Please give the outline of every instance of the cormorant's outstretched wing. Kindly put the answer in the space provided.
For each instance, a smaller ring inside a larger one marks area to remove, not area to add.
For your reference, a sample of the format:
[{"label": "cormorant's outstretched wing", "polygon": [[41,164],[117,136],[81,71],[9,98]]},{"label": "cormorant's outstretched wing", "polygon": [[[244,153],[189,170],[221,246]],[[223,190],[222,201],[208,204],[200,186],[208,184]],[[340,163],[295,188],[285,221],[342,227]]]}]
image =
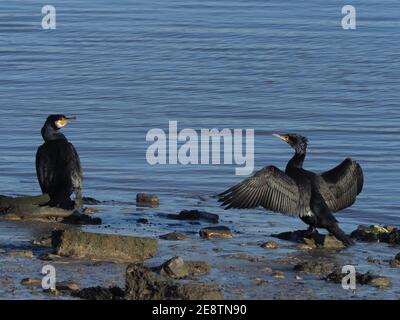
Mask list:
[{"label": "cormorant's outstretched wing", "polygon": [[82,189],[82,183],[83,177],[82,170],[79,156],[74,146],[70,143],[68,143],[67,149],[65,153],[65,159],[67,168],[67,172],[69,172],[71,178],[72,186],[75,189]]},{"label": "cormorant's outstretched wing", "polygon": [[36,167],[37,177],[43,194],[48,194],[52,187],[53,182],[55,177],[56,168],[55,167],[55,162],[51,158],[49,152],[48,153],[44,144],[38,148],[36,156]]},{"label": "cormorant's outstretched wing", "polygon": [[322,177],[328,185],[330,191],[336,199],[332,201],[327,201],[327,204],[333,212],[339,211],[352,205],[355,201],[358,194],[362,191],[363,185],[363,172],[360,165],[355,161],[347,157],[341,164],[334,168],[321,174]]},{"label": "cormorant's outstretched wing", "polygon": [[246,179],[224,192],[218,195],[220,199],[219,200],[226,209],[233,208],[237,208],[241,209],[248,208],[255,208],[261,206],[272,211],[278,212],[292,216],[297,215],[301,216],[309,214],[310,210],[309,206],[310,202],[311,190],[301,190],[294,180],[274,166],[267,166],[254,174],[253,176]]}]

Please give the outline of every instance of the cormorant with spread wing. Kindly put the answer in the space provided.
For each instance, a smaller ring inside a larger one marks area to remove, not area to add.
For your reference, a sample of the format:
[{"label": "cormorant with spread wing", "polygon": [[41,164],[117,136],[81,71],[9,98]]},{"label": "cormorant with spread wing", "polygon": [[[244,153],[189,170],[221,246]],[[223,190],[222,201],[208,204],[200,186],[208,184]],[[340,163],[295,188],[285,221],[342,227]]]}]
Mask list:
[{"label": "cormorant with spread wing", "polygon": [[[59,130],[67,125],[70,121],[75,119],[75,117],[67,117],[63,115],[50,115],[47,119],[41,131],[42,136],[45,142],[38,149],[36,156],[36,167],[37,175],[42,192],[49,195],[50,199],[47,205],[70,210],[74,208],[75,204],[79,208],[81,207],[82,197],[82,171],[79,157],[74,147]],[[70,199],[71,193],[75,193],[76,199],[76,203]]]},{"label": "cormorant with spread wing", "polygon": [[233,208],[243,209],[248,208],[255,208],[261,206],[269,210],[293,216],[299,216],[309,227],[307,235],[311,235],[318,228],[325,228],[347,246],[352,245],[353,241],[339,228],[338,223],[332,213],[351,206],[355,201],[358,194],[362,191],[363,183],[363,173],[359,163],[349,158],[345,159],[341,164],[329,171],[319,174],[303,169],[303,164],[306,154],[308,139],[297,134],[276,134],[272,135],[279,138],[287,143],[295,150],[295,154],[288,163],[284,172],[274,166],[265,167],[248,178],[219,195],[219,200],[226,209]]}]

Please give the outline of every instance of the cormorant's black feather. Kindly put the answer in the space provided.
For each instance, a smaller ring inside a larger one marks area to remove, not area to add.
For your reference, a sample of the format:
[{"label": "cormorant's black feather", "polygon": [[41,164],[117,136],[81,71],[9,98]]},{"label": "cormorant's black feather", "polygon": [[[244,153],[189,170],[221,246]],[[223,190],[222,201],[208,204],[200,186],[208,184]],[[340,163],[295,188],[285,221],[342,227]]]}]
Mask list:
[{"label": "cormorant's black feather", "polygon": [[274,134],[292,146],[295,151],[293,158],[288,162],[285,173],[274,166],[267,166],[241,182],[218,195],[219,200],[226,209],[234,208],[243,209],[249,209],[261,206],[269,210],[292,216],[298,216],[313,228],[325,228],[346,245],[354,244],[339,227],[335,218],[332,213],[350,206],[354,203],[357,195],[362,191],[363,183],[363,174],[360,164],[348,158],[335,168],[320,175],[303,169],[303,163],[305,158],[308,140],[304,137],[294,134],[288,134],[284,135]]}]

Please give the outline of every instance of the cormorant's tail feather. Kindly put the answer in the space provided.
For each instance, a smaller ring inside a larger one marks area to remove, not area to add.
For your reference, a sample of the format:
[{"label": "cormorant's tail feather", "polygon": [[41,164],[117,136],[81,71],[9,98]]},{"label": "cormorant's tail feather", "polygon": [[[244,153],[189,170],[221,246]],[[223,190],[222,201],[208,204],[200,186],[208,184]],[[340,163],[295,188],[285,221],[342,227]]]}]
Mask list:
[{"label": "cormorant's tail feather", "polygon": [[347,247],[355,244],[353,240],[348,237],[338,226],[339,225],[334,224],[334,225],[327,228],[327,230],[339,240]]}]

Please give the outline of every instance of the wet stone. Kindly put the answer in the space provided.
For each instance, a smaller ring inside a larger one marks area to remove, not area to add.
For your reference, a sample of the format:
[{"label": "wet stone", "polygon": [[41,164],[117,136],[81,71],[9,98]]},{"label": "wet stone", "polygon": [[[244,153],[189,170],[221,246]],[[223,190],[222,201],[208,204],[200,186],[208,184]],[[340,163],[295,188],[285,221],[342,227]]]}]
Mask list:
[{"label": "wet stone", "polygon": [[170,280],[165,280],[148,268],[140,264],[136,264],[128,266],[126,276],[126,298],[134,300],[222,300],[223,298],[220,287],[212,283],[196,283],[190,282],[180,283]]},{"label": "wet stone", "polygon": [[382,262],[380,259],[370,256],[371,257],[367,257],[367,262],[372,263],[370,264],[375,264],[379,265],[383,263]]},{"label": "wet stone", "polygon": [[389,264],[391,266],[389,267],[396,268],[400,268],[400,254],[397,254],[394,259],[390,260]]},{"label": "wet stone", "polygon": [[387,226],[373,225],[369,226],[361,225],[351,233],[351,237],[361,241],[368,242],[381,242],[393,244],[400,244],[400,230],[392,226]]},{"label": "wet stone", "polygon": [[185,261],[185,263],[189,271],[190,276],[201,276],[208,275],[211,271],[211,267],[207,262],[203,261]]},{"label": "wet stone", "polygon": [[136,196],[136,204],[137,206],[150,207],[158,207],[159,205],[159,197],[156,195],[152,194],[138,193]]},{"label": "wet stone", "polygon": [[82,200],[83,204],[86,205],[96,205],[101,204],[101,201],[98,200],[94,198],[90,197],[83,197]]},{"label": "wet stone", "polygon": [[334,264],[330,263],[315,261],[306,261],[295,265],[294,270],[298,272],[302,272],[312,274],[322,274],[331,273],[334,268]]},{"label": "wet stone", "polygon": [[151,238],[127,236],[102,234],[83,232],[76,230],[57,230],[52,232],[52,243],[56,254],[61,256],[75,258],[83,258],[97,260],[116,262],[142,262],[154,256],[157,251],[157,240]]},{"label": "wet stone", "polygon": [[266,267],[261,270],[261,271],[265,273],[272,273],[273,271],[273,269],[269,267]]},{"label": "wet stone", "polygon": [[285,232],[278,234],[273,234],[272,236],[280,239],[298,243],[305,246],[299,246],[298,248],[302,250],[310,249],[314,248],[335,249],[341,249],[345,247],[341,241],[337,239],[332,235],[324,235],[317,232],[307,236],[307,231],[303,230],[298,230],[291,232]]},{"label": "wet stone", "polygon": [[[389,278],[381,276],[375,275],[369,272],[365,273],[362,273],[356,272],[356,284],[363,285],[372,285],[377,287],[383,289],[389,288],[391,286],[391,282]],[[328,274],[324,279],[327,281],[329,281],[340,284],[341,283],[343,278],[346,274],[341,272],[341,270],[337,269],[335,269],[332,273]]]},{"label": "wet stone", "polygon": [[218,223],[219,221],[219,216],[215,214],[209,213],[204,211],[194,210],[184,210],[177,214],[172,214],[168,215],[168,218],[178,220],[202,220],[208,222],[214,223]]},{"label": "wet stone", "polygon": [[258,286],[268,283],[268,281],[264,279],[260,278],[255,278],[253,281],[253,283],[257,286]]},{"label": "wet stone", "polygon": [[284,273],[277,271],[278,272],[274,272],[270,275],[274,278],[279,279],[284,279],[286,277]]},{"label": "wet stone", "polygon": [[223,226],[219,226],[217,227],[210,227],[202,228],[199,233],[201,238],[209,239],[218,238],[223,238],[228,239],[232,238],[232,233],[228,227]]},{"label": "wet stone", "polygon": [[85,207],[82,211],[83,214],[94,214],[99,212],[100,210],[98,208],[92,207]]},{"label": "wet stone", "polygon": [[5,258],[31,258],[33,257],[33,253],[32,250],[22,250],[18,249],[16,250],[5,250],[1,252],[0,253],[1,256]]},{"label": "wet stone", "polygon": [[278,248],[278,244],[274,241],[270,241],[263,243],[261,246],[262,248],[267,249],[276,249]]},{"label": "wet stone", "polygon": [[304,243],[300,243],[296,245],[296,248],[300,250],[311,250],[315,248],[315,246],[308,245]]},{"label": "wet stone", "polygon": [[371,280],[371,284],[376,287],[383,289],[386,289],[391,287],[392,285],[390,279],[389,279],[385,277],[378,277],[380,276],[376,277]]},{"label": "wet stone", "polygon": [[39,256],[39,258],[40,260],[45,261],[53,261],[57,259],[60,259],[61,257],[61,256],[51,253],[45,253]]},{"label": "wet stone", "polygon": [[98,287],[85,288],[81,290],[76,290],[72,291],[71,296],[87,300],[120,300],[124,299],[125,295],[125,294],[124,290],[118,287],[115,287],[105,288],[97,286]]},{"label": "wet stone", "polygon": [[47,237],[43,237],[36,239],[35,238],[32,242],[33,245],[38,246],[48,247],[52,247],[52,240],[51,236],[45,236]]},{"label": "wet stone", "polygon": [[175,232],[171,232],[173,233],[170,233],[159,236],[159,238],[164,240],[179,241],[186,240],[190,240],[192,239],[188,236],[184,234]]},{"label": "wet stone", "polygon": [[96,217],[92,217],[86,214],[83,214],[77,211],[74,211],[70,216],[66,217],[62,220],[63,223],[75,225],[100,225],[103,223],[102,222],[101,218]]},{"label": "wet stone", "polygon": [[56,288],[56,290],[63,294],[70,295],[73,293],[71,292],[76,292],[80,290],[80,288],[78,284],[72,281],[65,281],[63,282],[57,283]]},{"label": "wet stone", "polygon": [[180,279],[185,278],[191,276],[202,276],[206,275],[210,273],[211,269],[210,265],[206,262],[202,261],[184,261],[181,257],[177,256],[169,260],[164,263],[159,267],[152,269],[157,273],[176,279]]},{"label": "wet stone", "polygon": [[25,278],[21,280],[21,284],[25,286],[32,287],[37,287],[41,286],[42,280],[40,279],[29,278]]},{"label": "wet stone", "polygon": [[181,257],[175,257],[165,262],[162,266],[162,270],[170,277],[178,279],[187,277],[189,275],[189,271],[184,261]]}]

